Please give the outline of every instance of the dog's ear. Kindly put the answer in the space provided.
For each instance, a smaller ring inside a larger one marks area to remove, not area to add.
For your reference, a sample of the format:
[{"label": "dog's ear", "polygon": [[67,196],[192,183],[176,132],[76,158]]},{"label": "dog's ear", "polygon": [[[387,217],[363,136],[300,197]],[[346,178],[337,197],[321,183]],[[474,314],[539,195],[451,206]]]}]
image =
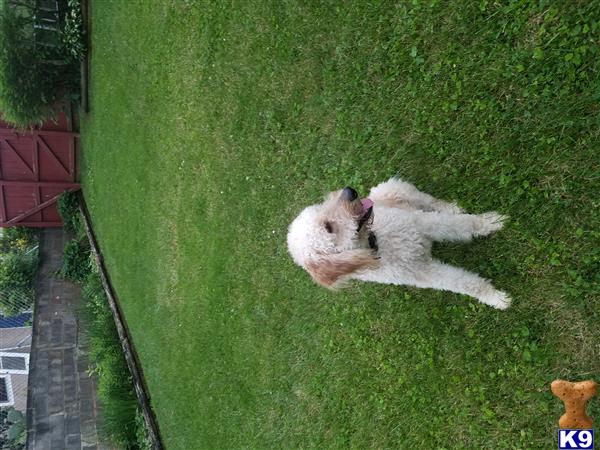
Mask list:
[{"label": "dog's ear", "polygon": [[320,255],[317,259],[309,261],[306,265],[306,269],[310,274],[315,282],[330,289],[334,289],[338,287],[353,273],[362,270],[376,268],[379,264],[373,253],[370,249],[358,249],[356,250],[348,250],[340,253]]}]

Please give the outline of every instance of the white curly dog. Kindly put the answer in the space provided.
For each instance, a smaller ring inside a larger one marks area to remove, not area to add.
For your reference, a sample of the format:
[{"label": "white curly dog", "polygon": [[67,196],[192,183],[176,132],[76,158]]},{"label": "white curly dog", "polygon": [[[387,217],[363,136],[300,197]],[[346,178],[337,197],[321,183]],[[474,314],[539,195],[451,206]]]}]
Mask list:
[{"label": "white curly dog", "polygon": [[349,187],[329,194],[323,203],[310,206],[303,210],[290,225],[287,239],[289,251],[295,262],[306,270],[318,284],[334,289],[350,279],[446,290],[471,296],[483,303],[499,309],[507,309],[511,300],[507,294],[496,289],[490,282],[471,272],[442,263],[431,256],[432,241],[469,241],[472,237],[485,236],[502,228],[505,217],[494,212],[474,215],[465,213],[454,203],[444,202],[420,191],[411,184],[393,177],[372,189],[368,198],[360,199],[355,190]]}]

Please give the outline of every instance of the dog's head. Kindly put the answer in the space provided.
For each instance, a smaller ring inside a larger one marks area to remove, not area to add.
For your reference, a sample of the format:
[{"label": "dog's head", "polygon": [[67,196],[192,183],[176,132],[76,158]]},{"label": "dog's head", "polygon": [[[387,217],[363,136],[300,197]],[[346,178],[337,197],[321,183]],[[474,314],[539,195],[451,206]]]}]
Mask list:
[{"label": "dog's head", "polygon": [[334,288],[338,286],[353,273],[363,270],[377,267],[378,262],[374,253],[368,243],[368,228],[373,216],[373,202],[366,198],[361,200],[354,189],[347,187],[341,190],[328,194],[323,203],[310,206],[303,210],[290,225],[287,238],[289,252],[297,264],[307,270],[316,282],[328,288]]}]

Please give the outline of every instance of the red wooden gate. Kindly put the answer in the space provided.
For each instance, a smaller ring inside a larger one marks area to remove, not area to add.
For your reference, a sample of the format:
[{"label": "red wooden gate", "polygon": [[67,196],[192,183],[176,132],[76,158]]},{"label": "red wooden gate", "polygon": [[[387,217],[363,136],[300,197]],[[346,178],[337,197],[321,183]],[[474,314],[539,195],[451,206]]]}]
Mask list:
[{"label": "red wooden gate", "polygon": [[61,193],[68,190],[77,190],[80,186],[77,180],[77,157],[80,134],[70,131],[70,124],[65,115],[61,114],[56,123],[48,121],[39,129],[26,132],[12,129],[6,122],[0,121],[0,227],[17,225],[35,227],[50,227],[63,225],[55,205]]}]

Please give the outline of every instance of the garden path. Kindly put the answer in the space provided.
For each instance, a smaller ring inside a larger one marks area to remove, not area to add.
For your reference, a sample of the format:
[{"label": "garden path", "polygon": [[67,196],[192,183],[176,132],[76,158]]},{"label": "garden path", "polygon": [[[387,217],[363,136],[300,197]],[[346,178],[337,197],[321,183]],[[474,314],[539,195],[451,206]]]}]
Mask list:
[{"label": "garden path", "polygon": [[108,448],[99,442],[97,429],[98,425],[98,406],[96,398],[96,384],[93,376],[88,373],[88,346],[85,338],[82,334],[76,312],[82,297],[80,288],[72,283],[57,277],[56,273],[61,266],[63,249],[70,237],[59,228],[46,228],[40,231],[40,263],[36,285],[37,295],[35,308],[28,391],[27,426],[28,431],[27,450],[99,450]]}]

